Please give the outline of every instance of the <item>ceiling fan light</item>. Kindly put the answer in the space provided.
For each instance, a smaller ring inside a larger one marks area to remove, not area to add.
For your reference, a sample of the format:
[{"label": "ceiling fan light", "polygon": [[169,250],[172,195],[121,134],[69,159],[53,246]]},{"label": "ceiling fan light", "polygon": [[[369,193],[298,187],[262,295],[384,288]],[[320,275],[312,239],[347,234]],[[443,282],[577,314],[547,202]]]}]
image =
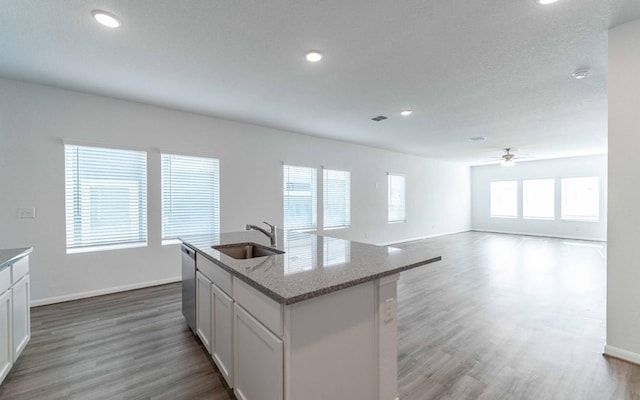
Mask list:
[{"label": "ceiling fan light", "polygon": [[515,165],[515,161],[512,159],[506,159],[501,162],[501,164],[502,166],[507,167],[511,167]]}]

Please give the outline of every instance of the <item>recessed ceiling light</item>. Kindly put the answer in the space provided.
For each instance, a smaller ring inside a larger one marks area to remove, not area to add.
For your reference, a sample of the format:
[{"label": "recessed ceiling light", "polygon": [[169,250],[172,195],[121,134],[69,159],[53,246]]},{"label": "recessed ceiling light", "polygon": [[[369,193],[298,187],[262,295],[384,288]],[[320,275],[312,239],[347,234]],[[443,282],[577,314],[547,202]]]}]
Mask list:
[{"label": "recessed ceiling light", "polygon": [[323,57],[323,56],[322,52],[315,50],[311,50],[306,53],[305,54],[305,58],[309,61],[314,63],[320,61]]},{"label": "recessed ceiling light", "polygon": [[120,21],[113,15],[101,10],[92,10],[92,14],[96,21],[105,26],[111,28],[116,28],[121,25]]},{"label": "recessed ceiling light", "polygon": [[552,4],[558,1],[559,0],[536,0],[536,3],[542,5],[547,5]]},{"label": "recessed ceiling light", "polygon": [[404,110],[399,113],[403,116],[407,116],[411,115],[413,111],[411,110]]},{"label": "recessed ceiling light", "polygon": [[590,69],[588,68],[583,68],[577,70],[572,74],[574,78],[579,79],[583,79],[587,77],[590,73]]}]

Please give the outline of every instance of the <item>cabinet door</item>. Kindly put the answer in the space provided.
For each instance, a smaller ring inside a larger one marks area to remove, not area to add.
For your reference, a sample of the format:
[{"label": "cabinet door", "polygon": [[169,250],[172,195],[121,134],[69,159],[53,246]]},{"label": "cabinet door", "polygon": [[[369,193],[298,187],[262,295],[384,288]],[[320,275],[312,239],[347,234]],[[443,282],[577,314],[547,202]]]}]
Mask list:
[{"label": "cabinet door", "polygon": [[203,275],[199,272],[197,272],[196,277],[196,333],[209,353],[211,353],[211,318],[212,314],[211,303],[211,282]]},{"label": "cabinet door", "polygon": [[12,289],[12,306],[13,328],[13,361],[16,361],[26,346],[30,338],[30,284],[29,275],[27,275],[15,283]]},{"label": "cabinet door", "polygon": [[229,386],[233,387],[233,300],[214,284],[212,284],[212,305],[213,315],[212,322],[212,356],[221,373]]},{"label": "cabinet door", "polygon": [[12,301],[11,290],[7,290],[2,294],[0,296],[0,383],[2,382],[9,372],[13,364],[12,361],[13,354],[12,337],[12,323],[11,325]]},{"label": "cabinet door", "polygon": [[241,307],[234,303],[234,308],[235,370],[235,386],[234,391],[239,400],[283,400],[283,342],[249,314]]}]

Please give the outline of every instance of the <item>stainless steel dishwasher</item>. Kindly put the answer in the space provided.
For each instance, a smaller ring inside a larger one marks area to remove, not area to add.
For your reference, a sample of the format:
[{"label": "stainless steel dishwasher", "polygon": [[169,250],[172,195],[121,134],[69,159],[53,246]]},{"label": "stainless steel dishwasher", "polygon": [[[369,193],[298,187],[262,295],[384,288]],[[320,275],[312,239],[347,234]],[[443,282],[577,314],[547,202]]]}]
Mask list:
[{"label": "stainless steel dishwasher", "polygon": [[195,335],[196,329],[196,276],[195,251],[183,244],[181,247],[182,265],[182,312],[186,320],[187,324]]}]

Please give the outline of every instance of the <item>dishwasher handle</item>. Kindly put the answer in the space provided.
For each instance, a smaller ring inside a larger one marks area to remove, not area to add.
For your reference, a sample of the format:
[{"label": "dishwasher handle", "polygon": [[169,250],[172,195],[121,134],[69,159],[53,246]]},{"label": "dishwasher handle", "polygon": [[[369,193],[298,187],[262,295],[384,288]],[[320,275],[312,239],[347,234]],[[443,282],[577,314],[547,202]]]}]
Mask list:
[{"label": "dishwasher handle", "polygon": [[195,252],[191,249],[185,246],[182,246],[181,248],[183,253],[184,253],[189,257],[193,259],[195,259]]}]

